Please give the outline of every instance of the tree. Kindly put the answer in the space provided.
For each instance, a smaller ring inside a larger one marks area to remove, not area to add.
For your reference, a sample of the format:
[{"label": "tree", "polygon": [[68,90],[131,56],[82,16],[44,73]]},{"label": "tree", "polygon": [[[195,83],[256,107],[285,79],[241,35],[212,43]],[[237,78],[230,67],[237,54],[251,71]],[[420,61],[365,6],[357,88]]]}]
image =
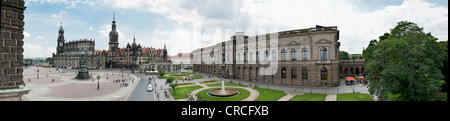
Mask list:
[{"label": "tree", "polygon": [[443,69],[442,67],[441,72],[444,76],[444,81],[442,86],[442,90],[443,92],[447,92],[448,87],[447,83],[448,85],[448,39],[447,41],[443,41],[439,42],[440,45],[445,54],[445,59],[443,65]]},{"label": "tree", "polygon": [[340,60],[350,60],[349,53],[345,51],[339,51],[339,54]]},{"label": "tree", "polygon": [[159,67],[158,72],[161,77],[162,78],[165,74],[165,72],[161,69]]},{"label": "tree", "polygon": [[175,83],[172,82],[174,81],[172,77],[171,77],[167,79],[166,78],[166,83],[170,85],[169,86],[173,89],[174,95],[175,93],[175,87],[179,85]]},{"label": "tree", "polygon": [[386,100],[390,94],[399,95],[398,100],[414,101],[432,101],[435,99],[433,95],[437,93],[441,88],[443,76],[440,70],[442,68],[445,57],[443,52],[438,43],[436,42],[437,38],[433,37],[430,32],[427,34],[423,33],[423,28],[419,27],[415,23],[404,21],[398,22],[398,24],[390,33],[382,35],[379,39],[384,39],[377,42],[372,40],[367,49],[363,52],[366,63],[366,67],[368,74],[367,79],[370,79],[369,89],[370,95],[376,95],[381,100]]},{"label": "tree", "polygon": [[51,63],[52,59],[53,58],[49,57],[45,59],[45,62],[49,63],[50,61]]},{"label": "tree", "polygon": [[149,64],[148,63],[152,61],[152,58],[147,58],[145,62],[145,63]]},{"label": "tree", "polygon": [[363,56],[361,55],[353,55],[352,57],[351,55],[351,60],[362,59],[363,59]]}]

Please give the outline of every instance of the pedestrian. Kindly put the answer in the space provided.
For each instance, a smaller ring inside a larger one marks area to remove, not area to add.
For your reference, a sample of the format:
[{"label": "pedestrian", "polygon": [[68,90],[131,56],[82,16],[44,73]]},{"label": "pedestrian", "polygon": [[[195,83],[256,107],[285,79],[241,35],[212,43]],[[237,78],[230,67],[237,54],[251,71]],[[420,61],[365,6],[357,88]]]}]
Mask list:
[{"label": "pedestrian", "polygon": [[161,89],[162,91],[162,87],[161,85]]},{"label": "pedestrian", "polygon": [[31,82],[31,78],[28,78],[28,82]]},{"label": "pedestrian", "polygon": [[52,79],[52,83],[54,83],[54,79]]}]

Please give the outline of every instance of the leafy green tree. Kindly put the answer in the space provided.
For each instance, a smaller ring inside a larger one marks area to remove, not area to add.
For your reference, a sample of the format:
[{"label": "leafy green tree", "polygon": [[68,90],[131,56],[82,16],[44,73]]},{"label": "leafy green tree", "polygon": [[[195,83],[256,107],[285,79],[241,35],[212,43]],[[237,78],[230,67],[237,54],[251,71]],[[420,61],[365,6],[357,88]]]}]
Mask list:
[{"label": "leafy green tree", "polygon": [[174,95],[176,93],[176,89],[175,91],[176,86],[178,86],[178,84],[172,82],[175,80],[171,77],[166,79],[166,83],[170,85],[169,86],[173,89]]},{"label": "leafy green tree", "polygon": [[437,93],[440,89],[442,84],[441,82],[444,77],[439,69],[442,68],[445,57],[440,45],[436,42],[437,38],[431,36],[431,33],[426,34],[423,32],[423,28],[419,27],[415,23],[404,21],[398,22],[398,24],[390,33],[382,35],[379,39],[384,39],[377,42],[372,40],[367,49],[363,51],[366,62],[366,66],[368,74],[367,78],[371,82],[368,87],[371,95],[376,95],[381,100],[386,100],[388,96],[393,94],[398,95],[398,100],[415,101],[432,101],[436,98],[433,95]]},{"label": "leafy green tree", "polygon": [[445,59],[443,65],[443,69],[442,67],[441,72],[444,76],[444,81],[441,83],[443,83],[442,87],[442,91],[445,92],[447,92],[448,84],[447,86],[448,82],[448,40],[446,41],[442,41],[438,43],[442,46],[441,47],[445,54]]},{"label": "leafy green tree", "polygon": [[363,56],[361,55],[355,55],[351,57],[352,60],[361,59],[363,59]]},{"label": "leafy green tree", "polygon": [[48,63],[52,61],[52,59],[53,58],[50,57],[46,58],[44,62],[48,62]]},{"label": "leafy green tree", "polygon": [[165,72],[161,69],[159,67],[158,72],[161,77],[162,78],[165,74]]},{"label": "leafy green tree", "polygon": [[339,51],[339,54],[340,60],[350,60],[349,53],[345,51]]},{"label": "leafy green tree", "polygon": [[175,90],[176,86],[178,86],[178,84],[174,83],[170,83],[169,85],[173,90],[175,96],[176,92],[176,88]]}]

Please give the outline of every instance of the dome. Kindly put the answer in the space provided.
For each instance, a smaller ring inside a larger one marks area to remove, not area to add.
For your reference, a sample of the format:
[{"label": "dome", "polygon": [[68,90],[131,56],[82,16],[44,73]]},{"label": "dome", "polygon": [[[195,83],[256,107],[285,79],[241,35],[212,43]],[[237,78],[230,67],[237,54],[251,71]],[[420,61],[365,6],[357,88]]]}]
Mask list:
[{"label": "dome", "polygon": [[109,36],[114,36],[112,35],[118,36],[118,32],[116,30],[112,30],[111,32],[110,30]]}]

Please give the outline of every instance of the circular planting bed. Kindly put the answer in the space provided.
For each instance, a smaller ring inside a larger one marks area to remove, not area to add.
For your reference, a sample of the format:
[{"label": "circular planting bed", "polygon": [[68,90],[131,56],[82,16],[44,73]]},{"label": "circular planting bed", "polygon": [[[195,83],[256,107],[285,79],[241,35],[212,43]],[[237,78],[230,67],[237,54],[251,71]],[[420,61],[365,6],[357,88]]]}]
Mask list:
[{"label": "circular planting bed", "polygon": [[196,94],[198,98],[199,97],[204,101],[238,101],[243,100],[249,97],[250,96],[250,92],[248,90],[239,88],[227,88],[229,89],[233,89],[239,92],[239,93],[233,96],[229,97],[217,97],[211,96],[207,93],[211,91],[211,90],[215,90],[215,89],[220,91],[222,89],[220,88],[215,88],[211,89],[206,89],[201,91]]},{"label": "circular planting bed", "polygon": [[208,94],[209,96],[218,97],[231,97],[239,94],[239,91],[238,91],[234,89],[225,89],[223,93],[222,90],[223,89],[213,89],[209,91]]}]

